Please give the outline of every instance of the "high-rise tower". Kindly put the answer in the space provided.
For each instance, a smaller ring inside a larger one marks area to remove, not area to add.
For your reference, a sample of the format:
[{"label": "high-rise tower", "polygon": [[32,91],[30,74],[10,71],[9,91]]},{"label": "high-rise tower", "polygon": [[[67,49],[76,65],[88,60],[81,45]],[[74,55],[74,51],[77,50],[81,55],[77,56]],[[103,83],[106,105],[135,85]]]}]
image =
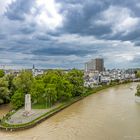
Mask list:
[{"label": "high-rise tower", "polygon": [[98,72],[104,71],[104,60],[101,58],[95,58],[97,59],[92,59],[88,62],[85,63],[85,71],[100,71]]}]

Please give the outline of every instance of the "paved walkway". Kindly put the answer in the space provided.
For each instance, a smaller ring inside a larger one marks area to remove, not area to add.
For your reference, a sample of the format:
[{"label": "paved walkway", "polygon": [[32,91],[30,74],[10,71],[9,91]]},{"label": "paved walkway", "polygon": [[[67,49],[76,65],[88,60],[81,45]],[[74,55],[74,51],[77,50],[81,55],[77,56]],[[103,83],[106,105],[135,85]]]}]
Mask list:
[{"label": "paved walkway", "polygon": [[32,115],[26,116],[24,114],[24,108],[23,108],[19,110],[10,117],[9,120],[5,121],[9,124],[13,124],[11,125],[18,124],[22,124],[30,122],[33,120],[34,120],[44,114],[50,111],[51,110],[56,108],[62,104],[58,104],[48,109],[32,109],[31,114]]}]

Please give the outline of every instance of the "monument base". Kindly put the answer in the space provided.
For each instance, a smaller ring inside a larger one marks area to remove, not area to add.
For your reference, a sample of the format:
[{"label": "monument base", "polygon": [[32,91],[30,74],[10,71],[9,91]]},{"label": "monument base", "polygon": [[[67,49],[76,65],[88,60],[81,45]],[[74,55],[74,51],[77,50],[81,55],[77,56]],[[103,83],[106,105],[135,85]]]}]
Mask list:
[{"label": "monument base", "polygon": [[33,115],[35,113],[33,111],[27,112],[29,111],[25,111],[22,113],[24,114],[22,115],[27,117]]}]

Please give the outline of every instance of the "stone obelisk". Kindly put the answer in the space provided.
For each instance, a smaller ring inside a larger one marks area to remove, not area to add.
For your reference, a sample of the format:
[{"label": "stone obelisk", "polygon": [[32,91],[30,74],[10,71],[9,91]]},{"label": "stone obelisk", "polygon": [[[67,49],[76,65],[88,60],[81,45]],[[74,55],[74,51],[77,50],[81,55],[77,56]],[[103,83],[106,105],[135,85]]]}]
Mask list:
[{"label": "stone obelisk", "polygon": [[25,116],[29,116],[33,114],[33,112],[31,110],[31,95],[30,94],[26,94],[25,97],[25,108],[23,114]]}]

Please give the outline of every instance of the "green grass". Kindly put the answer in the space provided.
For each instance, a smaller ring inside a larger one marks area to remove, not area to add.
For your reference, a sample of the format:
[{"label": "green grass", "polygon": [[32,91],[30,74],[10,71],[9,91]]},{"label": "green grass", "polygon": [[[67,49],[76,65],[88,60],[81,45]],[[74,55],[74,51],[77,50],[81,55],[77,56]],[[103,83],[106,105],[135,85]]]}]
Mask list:
[{"label": "green grass", "polygon": [[39,104],[33,104],[32,107],[34,109],[45,109],[50,108],[45,105],[47,104],[41,103]]}]

